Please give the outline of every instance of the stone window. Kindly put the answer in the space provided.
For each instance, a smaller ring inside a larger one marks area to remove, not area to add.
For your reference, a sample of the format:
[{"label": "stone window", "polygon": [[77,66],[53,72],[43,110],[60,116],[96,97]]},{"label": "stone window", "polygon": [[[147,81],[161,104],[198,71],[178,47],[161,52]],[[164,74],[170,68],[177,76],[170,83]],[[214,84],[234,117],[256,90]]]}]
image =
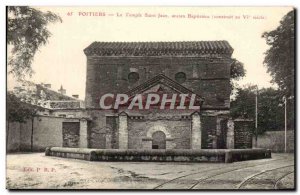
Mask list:
[{"label": "stone window", "polygon": [[179,72],[175,74],[175,79],[178,83],[182,83],[186,81],[186,74],[182,72]]},{"label": "stone window", "polygon": [[129,83],[134,83],[138,81],[139,79],[139,74],[136,72],[132,72],[128,74],[128,79]]}]

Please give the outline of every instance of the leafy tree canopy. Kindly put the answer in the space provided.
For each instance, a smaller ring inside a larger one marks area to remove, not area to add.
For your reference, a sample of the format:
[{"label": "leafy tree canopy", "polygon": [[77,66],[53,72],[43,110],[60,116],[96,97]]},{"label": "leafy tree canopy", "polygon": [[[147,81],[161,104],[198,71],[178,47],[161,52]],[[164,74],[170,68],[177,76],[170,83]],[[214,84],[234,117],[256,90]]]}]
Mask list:
[{"label": "leafy tree canopy", "polygon": [[244,68],[244,64],[239,61],[234,59],[234,62],[231,64],[230,69],[230,82],[232,93],[235,88],[237,88],[237,87],[234,83],[234,81],[238,81],[243,78],[246,74],[246,70]]},{"label": "leafy tree canopy", "polygon": [[272,77],[272,82],[278,84],[281,94],[281,96],[285,96],[290,99],[294,97],[294,73],[295,61],[294,57],[295,47],[294,43],[295,39],[295,21],[294,17],[295,13],[293,10],[283,17],[284,18],[280,21],[280,25],[276,29],[269,32],[263,33],[262,37],[265,38],[266,42],[270,47],[266,52],[266,57],[265,55],[264,63]]},{"label": "leafy tree canopy", "polygon": [[[284,107],[283,100],[279,91],[275,89],[271,88],[263,88],[258,91],[255,85],[249,85],[243,88],[237,88],[236,98],[231,103],[231,116],[234,118],[246,118],[255,120],[255,101],[256,92],[258,95],[258,132],[262,133],[266,131],[283,130],[284,128]],[[288,127],[293,129],[293,116],[289,115]],[[290,107],[287,108],[290,109]]]},{"label": "leafy tree canopy", "polygon": [[242,78],[246,75],[246,71],[245,71],[243,63],[240,62],[236,60],[231,64],[230,74],[232,79],[236,80],[240,80]]},{"label": "leafy tree canopy", "polygon": [[7,21],[7,43],[12,46],[11,54],[8,60],[9,72],[10,73],[19,78],[28,75],[32,75],[33,71],[31,66],[34,56],[38,50],[41,46],[46,44],[48,39],[52,35],[47,28],[47,24],[63,20],[59,16],[51,12],[47,12],[45,13],[34,8],[26,6],[9,6],[7,12],[8,12]]},{"label": "leafy tree canopy", "polygon": [[7,95],[7,106],[6,104],[7,111],[6,109],[7,113],[6,115],[9,122],[19,122],[23,123],[26,122],[27,119],[30,119],[37,114],[38,111],[42,110],[41,107],[36,106],[22,101],[18,98],[12,92],[8,92]]}]

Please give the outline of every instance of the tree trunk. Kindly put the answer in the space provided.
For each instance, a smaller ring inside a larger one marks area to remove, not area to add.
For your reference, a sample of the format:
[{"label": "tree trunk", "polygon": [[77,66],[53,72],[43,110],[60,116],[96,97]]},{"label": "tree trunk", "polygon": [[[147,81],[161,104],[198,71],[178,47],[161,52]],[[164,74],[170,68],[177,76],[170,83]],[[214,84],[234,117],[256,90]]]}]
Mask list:
[{"label": "tree trunk", "polygon": [[7,125],[6,134],[6,152],[8,152],[8,145],[9,131],[9,121],[7,121]]},{"label": "tree trunk", "polygon": [[33,152],[33,139],[34,125],[34,117],[32,117],[32,122],[31,135],[31,152]]}]

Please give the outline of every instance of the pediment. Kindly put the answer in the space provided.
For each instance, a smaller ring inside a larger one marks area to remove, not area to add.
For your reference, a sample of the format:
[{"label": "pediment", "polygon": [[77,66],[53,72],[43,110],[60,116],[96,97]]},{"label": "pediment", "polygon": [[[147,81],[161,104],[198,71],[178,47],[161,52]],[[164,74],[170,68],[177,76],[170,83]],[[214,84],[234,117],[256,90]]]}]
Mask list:
[{"label": "pediment", "polygon": [[136,94],[140,94],[144,95],[152,93],[161,94],[187,94],[192,95],[190,94],[195,94],[198,101],[204,101],[204,99],[198,94],[196,94],[192,91],[187,88],[176,82],[164,75],[161,74],[156,76],[136,87],[132,89],[125,93],[130,97],[132,97],[136,95]]},{"label": "pediment", "polygon": [[173,89],[169,86],[166,85],[162,83],[158,83],[160,84],[157,84],[148,89],[147,89],[140,94],[148,94],[152,93],[161,94],[168,94],[177,93],[179,92]]}]

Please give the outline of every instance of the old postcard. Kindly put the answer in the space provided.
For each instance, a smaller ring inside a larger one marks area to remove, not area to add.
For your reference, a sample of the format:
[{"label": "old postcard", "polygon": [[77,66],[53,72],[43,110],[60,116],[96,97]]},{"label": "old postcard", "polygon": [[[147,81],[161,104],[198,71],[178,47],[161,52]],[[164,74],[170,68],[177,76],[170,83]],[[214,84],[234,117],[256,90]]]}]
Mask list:
[{"label": "old postcard", "polygon": [[6,179],[6,189],[84,189],[187,190],[295,190],[295,96],[295,11],[293,7],[57,7],[7,6],[7,42]]}]

